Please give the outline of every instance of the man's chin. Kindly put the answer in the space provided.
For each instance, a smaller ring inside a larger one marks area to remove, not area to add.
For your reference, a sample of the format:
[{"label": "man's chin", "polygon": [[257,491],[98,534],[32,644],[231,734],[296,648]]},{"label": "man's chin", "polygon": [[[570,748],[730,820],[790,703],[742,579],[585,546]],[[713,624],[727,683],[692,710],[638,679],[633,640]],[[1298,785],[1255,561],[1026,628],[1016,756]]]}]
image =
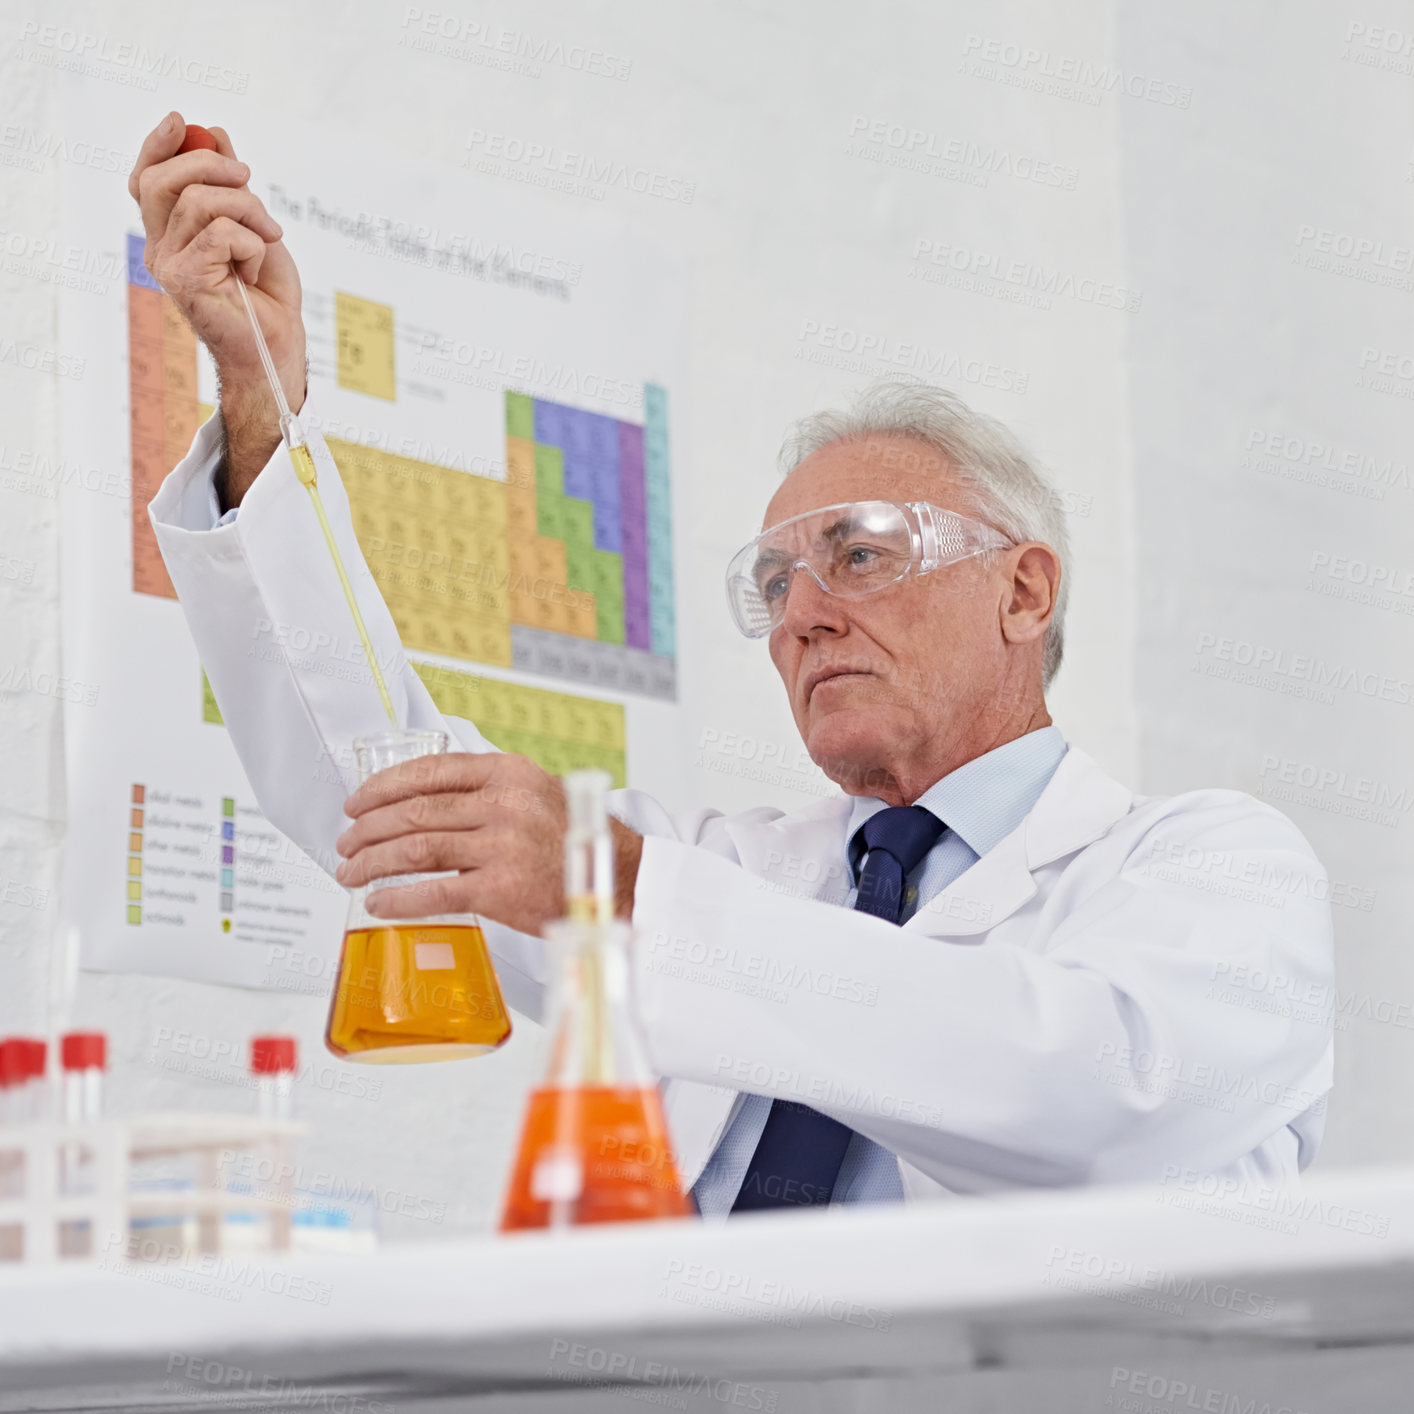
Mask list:
[{"label": "man's chin", "polygon": [[881,738],[886,738],[886,733],[881,733],[880,713],[877,704],[872,710],[865,706],[854,709],[836,709],[812,725],[807,741],[810,756],[826,775],[849,794],[871,795],[888,780],[887,774],[878,763]]}]

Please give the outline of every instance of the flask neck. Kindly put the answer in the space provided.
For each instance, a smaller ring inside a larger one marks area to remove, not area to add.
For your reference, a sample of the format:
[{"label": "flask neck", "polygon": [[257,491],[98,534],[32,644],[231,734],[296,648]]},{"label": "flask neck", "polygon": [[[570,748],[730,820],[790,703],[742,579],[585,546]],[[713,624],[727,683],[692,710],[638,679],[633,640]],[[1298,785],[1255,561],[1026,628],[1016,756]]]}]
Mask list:
[{"label": "flask neck", "polygon": [[603,924],[566,920],[547,929],[552,949],[559,952],[555,999],[555,1030],[545,1084],[550,1088],[602,1087],[639,1088],[657,1084],[633,1007],[628,950],[631,931],[622,921]]}]

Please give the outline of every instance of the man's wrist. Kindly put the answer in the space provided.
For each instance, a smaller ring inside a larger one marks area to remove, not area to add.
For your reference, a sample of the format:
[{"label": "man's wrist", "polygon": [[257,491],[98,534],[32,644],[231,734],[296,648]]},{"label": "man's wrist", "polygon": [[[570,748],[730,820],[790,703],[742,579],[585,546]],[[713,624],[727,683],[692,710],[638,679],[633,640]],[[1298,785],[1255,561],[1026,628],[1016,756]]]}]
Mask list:
[{"label": "man's wrist", "polygon": [[[244,380],[222,379],[219,395],[222,431],[220,456],[213,478],[223,513],[240,504],[246,492],[280,445],[281,437],[278,408],[270,389],[263,380],[254,383]],[[301,384],[298,396],[288,398],[295,413],[301,409],[307,396],[306,381]]]}]

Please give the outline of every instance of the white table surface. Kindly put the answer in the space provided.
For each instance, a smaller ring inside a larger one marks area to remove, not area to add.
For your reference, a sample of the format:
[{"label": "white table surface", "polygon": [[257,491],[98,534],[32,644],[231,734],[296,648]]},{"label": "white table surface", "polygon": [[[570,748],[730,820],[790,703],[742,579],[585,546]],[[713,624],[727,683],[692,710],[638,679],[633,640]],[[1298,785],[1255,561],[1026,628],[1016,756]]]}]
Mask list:
[{"label": "white table surface", "polygon": [[0,1410],[295,1408],[345,1414],[522,1410],[851,1410],[1123,1411],[1346,1414],[1414,1409],[1414,1168],[1330,1172],[1302,1186],[1303,1215],[1279,1216],[1266,1195],[1220,1201],[1166,1189],[1090,1189],[884,1208],[765,1215],[717,1226],[688,1221],[422,1243],[359,1256],[234,1257],[163,1266],[112,1264],[0,1270]]}]

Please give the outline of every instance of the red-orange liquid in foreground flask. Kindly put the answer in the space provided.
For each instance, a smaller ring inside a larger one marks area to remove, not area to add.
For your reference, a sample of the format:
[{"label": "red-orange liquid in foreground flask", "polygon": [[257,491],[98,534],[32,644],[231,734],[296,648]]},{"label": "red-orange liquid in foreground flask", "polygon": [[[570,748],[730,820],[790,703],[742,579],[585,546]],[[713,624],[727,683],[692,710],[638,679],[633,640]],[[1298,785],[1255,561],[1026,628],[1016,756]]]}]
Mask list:
[{"label": "red-orange liquid in foreground flask", "polygon": [[531,1096],[501,1227],[502,1231],[686,1216],[694,1211],[683,1193],[671,1151],[657,1087],[584,1087],[538,1089]]},{"label": "red-orange liquid in foreground flask", "polygon": [[557,992],[552,1002],[555,1028],[546,1082],[530,1096],[500,1227],[506,1231],[689,1216],[695,1209],[683,1191],[672,1153],[657,1084],[632,1004],[628,950],[632,931],[626,923],[612,920],[612,852],[604,801],[609,779],[603,772],[576,772],[566,778],[571,820],[566,845],[567,896],[573,916],[546,927],[547,946],[557,966]]}]

